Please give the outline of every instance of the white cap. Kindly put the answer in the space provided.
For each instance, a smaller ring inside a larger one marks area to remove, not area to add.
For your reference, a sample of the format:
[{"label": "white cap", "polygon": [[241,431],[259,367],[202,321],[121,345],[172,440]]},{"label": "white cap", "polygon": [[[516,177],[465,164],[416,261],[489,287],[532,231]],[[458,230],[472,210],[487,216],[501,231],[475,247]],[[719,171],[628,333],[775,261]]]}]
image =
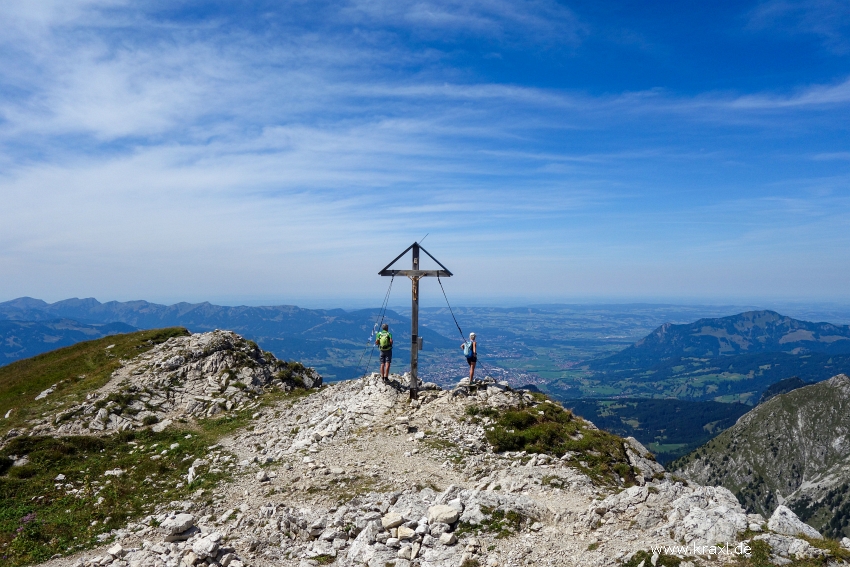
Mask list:
[{"label": "white cap", "polygon": [[476,337],[476,333],[472,332],[471,332],[469,336],[470,336],[471,340],[472,339]]}]

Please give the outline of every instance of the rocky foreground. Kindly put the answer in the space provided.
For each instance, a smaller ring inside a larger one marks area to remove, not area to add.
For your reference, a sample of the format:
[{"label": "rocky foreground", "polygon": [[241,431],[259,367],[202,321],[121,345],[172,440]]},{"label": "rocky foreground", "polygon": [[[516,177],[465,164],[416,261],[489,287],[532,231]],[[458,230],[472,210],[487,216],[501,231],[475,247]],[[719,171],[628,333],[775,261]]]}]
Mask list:
[{"label": "rocky foreground", "polygon": [[[451,567],[542,565],[659,565],[679,557],[683,567],[735,560],[739,543],[766,542],[777,565],[804,558],[820,558],[827,563],[844,564],[802,536],[816,538],[820,535],[782,506],[768,520],[746,512],[727,489],[686,483],[665,472],[635,439],[617,440],[623,463],[613,463],[617,475],[598,476],[589,462],[601,454],[595,445],[557,455],[513,451],[495,452],[487,434],[504,412],[516,408],[543,415],[552,402],[489,380],[461,383],[451,391],[430,385],[411,403],[403,376],[384,380],[377,376],[319,387],[320,378],[309,372],[294,373],[234,334],[218,332],[173,339],[126,365],[87,402],[34,426],[36,432],[63,436],[81,432],[102,434],[140,427],[190,427],[193,418],[249,408],[265,388],[312,387],[310,395],[286,398],[253,414],[250,424],[209,447],[206,455],[186,463],[185,483],[224,469],[233,475],[213,490],[198,490],[190,500],[174,501],[126,527],[112,532],[102,548],[50,561],[50,566],[213,567],[336,565]],[[574,440],[592,439],[595,426],[576,417]],[[141,458],[157,458],[150,448],[133,444]]]}]

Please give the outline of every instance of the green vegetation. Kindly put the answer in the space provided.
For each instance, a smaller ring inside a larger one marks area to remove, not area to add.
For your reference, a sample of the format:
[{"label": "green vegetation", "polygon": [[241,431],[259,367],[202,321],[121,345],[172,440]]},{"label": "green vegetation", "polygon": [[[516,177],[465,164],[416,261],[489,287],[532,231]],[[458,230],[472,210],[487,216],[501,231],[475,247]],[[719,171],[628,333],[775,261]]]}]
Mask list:
[{"label": "green vegetation", "polygon": [[277,379],[288,382],[293,382],[297,387],[304,388],[305,386],[304,382],[301,376],[309,371],[308,369],[299,362],[291,361],[281,362],[278,367],[281,369],[274,375]]},{"label": "green vegetation", "polygon": [[738,563],[743,567],[772,567],[775,565],[770,562],[771,549],[768,543],[760,540],[754,540],[749,543],[750,549],[750,557],[738,556]]},{"label": "green vegetation", "polygon": [[485,519],[479,524],[472,524],[460,522],[456,528],[455,535],[459,538],[467,534],[480,532],[495,534],[495,539],[501,539],[509,537],[522,529],[523,525],[528,522],[528,518],[518,512],[511,510],[506,512],[502,510],[486,507],[480,507]]},{"label": "green vegetation", "polygon": [[[0,509],[0,558],[11,567],[42,561],[57,553],[69,553],[96,545],[98,535],[152,512],[158,504],[188,497],[200,489],[212,488],[229,474],[224,471],[211,474],[204,472],[190,485],[185,484],[185,476],[193,460],[207,456],[207,448],[223,436],[250,425],[253,414],[278,402],[289,400],[290,404],[313,392],[298,389],[288,392],[273,390],[262,395],[259,406],[216,418],[200,419],[193,428],[168,429],[158,434],[148,429],[102,437],[72,436],[59,438],[41,437],[15,437],[0,452],[0,500],[5,504]],[[372,489],[374,480],[358,478],[336,487],[342,500]],[[12,467],[13,457],[27,456],[28,464]],[[104,476],[105,470],[123,470],[120,476]],[[60,473],[66,476],[63,481],[53,481]]]},{"label": "green vegetation", "polygon": [[[826,539],[820,540],[802,537],[813,546],[828,551],[830,556],[812,559],[799,559],[789,558],[789,562],[782,564],[788,567],[822,567],[834,563],[836,559],[846,562],[850,559],[850,551],[841,548],[837,541]],[[777,565],[770,560],[772,550],[769,544],[760,540],[753,540],[748,543],[751,549],[749,557],[741,556],[737,557],[737,566],[742,567],[773,567]]]},{"label": "green vegetation", "polygon": [[561,406],[549,401],[501,412],[472,405],[466,410],[469,415],[494,419],[494,425],[486,429],[485,436],[496,452],[511,451],[521,451],[553,455],[560,458],[569,452],[573,455],[571,462],[593,479],[602,482],[617,484],[621,476],[629,485],[634,482],[635,476],[629,464],[621,438],[606,431],[588,428],[586,422]]},{"label": "green vegetation", "polygon": [[[187,486],[185,476],[194,459],[204,456],[213,439],[201,432],[184,430],[167,430],[161,433],[144,430],[136,432],[124,432],[108,437],[79,436],[58,438],[44,437],[18,437],[11,440],[0,452],[0,475],[0,502],[0,556],[3,564],[11,567],[43,561],[58,553],[64,554],[96,545],[98,535],[127,524],[128,520],[151,513],[157,504],[186,497],[200,489],[212,488],[226,473],[204,473]],[[11,455],[29,459],[23,466],[8,467]],[[119,474],[104,475],[119,468]]]},{"label": "green vegetation", "polygon": [[[804,536],[799,536],[814,547],[825,550],[830,554],[831,558],[842,560],[846,563],[850,561],[850,551],[842,547],[838,541],[829,538],[819,539],[811,538]],[[808,562],[803,565],[826,565],[828,562],[827,558]]]},{"label": "green vegetation", "polygon": [[616,400],[604,399],[578,399],[562,401],[563,405],[577,414],[585,417],[601,428],[624,437],[633,436],[655,453],[660,463],[665,464],[695,449],[735,423],[737,419],[752,408],[740,403],[698,402],[670,399],[625,398]]},{"label": "green vegetation", "polygon": [[[646,566],[651,566],[651,559],[653,554],[645,550],[640,550],[627,562],[623,564],[626,567],[636,567],[642,564]],[[682,561],[680,558],[662,553],[658,557],[656,567],[679,567]]]},{"label": "green vegetation", "polygon": [[[85,394],[104,385],[116,369],[120,367],[120,360],[133,358],[170,338],[190,334],[185,328],[167,328],[105,337],[56,350],[0,367],[0,416],[10,411],[9,418],[0,421],[0,438],[11,429],[24,427],[27,421],[40,416],[45,412],[57,412],[62,406],[74,404],[82,400]],[[40,400],[35,400],[36,395],[57,384],[55,392]]]}]

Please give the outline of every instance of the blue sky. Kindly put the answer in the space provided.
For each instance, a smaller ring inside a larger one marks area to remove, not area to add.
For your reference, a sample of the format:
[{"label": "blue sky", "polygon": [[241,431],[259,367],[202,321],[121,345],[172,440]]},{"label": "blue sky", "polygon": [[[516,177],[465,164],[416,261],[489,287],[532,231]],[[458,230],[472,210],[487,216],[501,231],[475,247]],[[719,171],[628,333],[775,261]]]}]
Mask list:
[{"label": "blue sky", "polygon": [[427,234],[426,247],[457,274],[446,288],[460,303],[551,300],[850,301],[850,135],[850,3],[837,0],[726,2],[610,2],[395,0],[243,2],[16,1],[0,4],[0,128],[0,300],[26,295],[55,300],[67,297],[338,305],[381,302],[387,283],[375,273],[407,245]]}]

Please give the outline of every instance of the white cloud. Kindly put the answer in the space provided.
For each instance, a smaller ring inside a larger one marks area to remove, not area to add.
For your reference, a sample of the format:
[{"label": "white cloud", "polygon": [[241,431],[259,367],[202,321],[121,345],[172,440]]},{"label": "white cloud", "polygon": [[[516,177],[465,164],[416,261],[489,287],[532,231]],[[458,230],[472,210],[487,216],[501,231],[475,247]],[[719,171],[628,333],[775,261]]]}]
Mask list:
[{"label": "white cloud", "polygon": [[452,32],[466,36],[475,35],[533,43],[541,42],[545,43],[555,40],[568,43],[579,43],[586,32],[586,27],[570,9],[559,3],[551,0],[353,0],[340,12],[343,19],[359,23],[379,23],[393,27],[408,27],[416,35],[438,35],[442,39],[449,39]]},{"label": "white cloud", "polygon": [[850,48],[850,40],[847,35],[850,30],[850,4],[843,0],[767,0],[760,3],[749,15],[749,25],[751,29],[761,30],[770,29],[793,35],[808,34],[820,37],[826,47],[840,53],[846,53]]},{"label": "white cloud", "polygon": [[[772,226],[796,226],[792,241],[810,245],[826,238],[818,226],[841,226],[842,215],[823,217],[823,210],[846,210],[848,203],[816,195],[810,198],[811,213],[766,207],[760,193],[783,196],[798,189],[756,183],[749,202],[719,191],[719,208],[692,206],[676,192],[700,191],[709,185],[687,171],[679,177],[679,164],[698,163],[703,169],[724,168],[739,148],[714,141],[714,128],[736,128],[738,121],[773,113],[761,125],[772,134],[811,109],[848,103],[849,83],[808,87],[790,95],[713,93],[689,98],[658,90],[600,96],[512,85],[441,80],[435,73],[409,71],[440,58],[395,44],[358,43],[347,36],[284,28],[280,38],[259,37],[212,22],[205,26],[162,24],[119,2],[56,3],[52,11],[0,8],[16,22],[0,50],[24,57],[0,57],[0,81],[15,88],[0,98],[0,190],[4,205],[0,213],[1,295],[155,297],[192,289],[192,297],[269,295],[280,289],[301,295],[334,293],[340,282],[327,278],[321,265],[334,265],[347,273],[346,287],[353,296],[373,289],[374,272],[411,241],[430,231],[429,248],[467,283],[482,277],[491,293],[560,289],[574,293],[596,281],[588,270],[610,273],[617,264],[642,262],[669,272],[693,250],[713,256],[714,261],[761,253],[783,234]],[[473,29],[479,37],[507,37],[517,33],[581,33],[571,13],[549,3],[360,2],[338,18],[400,22],[417,30]],[[559,266],[548,282],[528,282],[501,267],[512,263],[532,271],[551,264]],[[687,133],[682,143],[665,140],[659,132]],[[657,286],[645,268],[629,268]],[[701,137],[711,146],[705,152],[692,144]],[[609,292],[632,285],[620,280]],[[822,256],[845,242],[838,238]],[[752,132],[736,130],[747,142]]]}]

